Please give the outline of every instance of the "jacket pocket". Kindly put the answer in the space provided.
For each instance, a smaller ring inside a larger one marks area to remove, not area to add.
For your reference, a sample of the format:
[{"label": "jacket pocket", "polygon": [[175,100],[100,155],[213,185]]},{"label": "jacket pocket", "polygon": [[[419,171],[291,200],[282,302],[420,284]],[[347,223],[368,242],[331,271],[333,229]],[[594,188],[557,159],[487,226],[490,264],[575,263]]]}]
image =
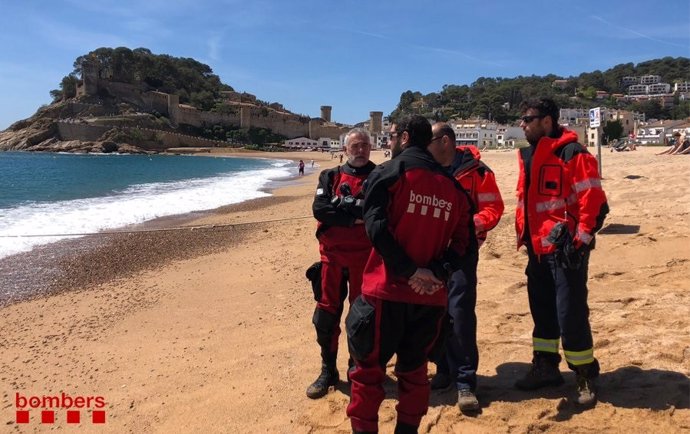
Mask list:
[{"label": "jacket pocket", "polygon": [[350,354],[355,360],[364,360],[373,352],[375,337],[375,307],[369,303],[360,295],[351,306],[345,322],[348,339],[348,346]]},{"label": "jacket pocket", "polygon": [[545,165],[541,167],[539,179],[539,193],[542,195],[560,197],[562,192],[562,167],[555,165]]}]

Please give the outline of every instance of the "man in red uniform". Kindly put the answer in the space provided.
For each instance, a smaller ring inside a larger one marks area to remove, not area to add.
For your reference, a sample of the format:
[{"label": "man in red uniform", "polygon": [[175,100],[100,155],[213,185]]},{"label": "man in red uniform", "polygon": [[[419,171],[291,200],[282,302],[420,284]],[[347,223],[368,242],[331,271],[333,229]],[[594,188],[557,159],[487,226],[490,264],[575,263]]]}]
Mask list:
[{"label": "man in red uniform", "polygon": [[[455,382],[458,392],[458,405],[461,411],[475,411],[479,409],[479,403],[476,397],[477,375],[479,356],[476,339],[477,321],[476,313],[477,267],[478,255],[473,255],[463,262],[462,267],[452,275],[448,283],[449,289],[448,313],[452,324],[452,331],[446,342],[446,355],[438,361],[437,372],[431,383],[431,389],[445,389]],[[452,127],[445,123],[435,123],[432,128],[433,136],[429,149],[436,160],[449,171],[468,193],[474,204],[475,213],[473,217],[476,236],[480,246],[485,241],[488,231],[494,228],[500,220],[504,209],[504,204],[493,173],[480,159],[479,150],[474,146],[456,147],[456,137]]]},{"label": "man in red uniform", "polygon": [[530,146],[519,150],[519,176],[517,189],[516,226],[518,246],[527,245],[528,261],[526,270],[530,308],[534,323],[532,368],[525,376],[516,382],[516,388],[531,390],[551,385],[560,385],[564,381],[558,366],[560,362],[559,339],[561,340],[568,367],[576,373],[578,392],[576,402],[582,405],[593,405],[596,401],[594,379],[599,375],[599,363],[594,357],[587,299],[587,282],[589,254],[595,243],[594,235],[602,227],[604,219],[609,210],[601,182],[596,159],[580,144],[576,133],[558,126],[559,110],[553,100],[543,99],[523,102],[521,124]]},{"label": "man in red uniform", "polygon": [[427,365],[429,353],[439,334],[447,302],[446,280],[448,273],[458,268],[466,251],[476,247],[471,220],[469,199],[462,188],[433,158],[427,149],[432,136],[430,123],[422,116],[414,116],[398,122],[395,133],[403,151],[374,170],[367,181],[364,205],[365,227],[374,247],[365,269],[361,295],[352,305],[346,320],[349,349],[357,364],[351,375],[351,399],[347,410],[354,432],[378,432],[378,409],[385,396],[383,386],[387,362],[397,353],[395,372],[398,382],[399,399],[395,433],[416,433],[422,417],[427,412],[430,390],[427,375]]},{"label": "man in red uniform", "polygon": [[363,270],[369,256],[372,246],[366,234],[362,218],[362,186],[364,181],[376,165],[369,161],[371,147],[370,137],[366,130],[354,129],[345,136],[344,150],[347,156],[346,163],[335,168],[325,170],[321,172],[313,206],[313,215],[319,221],[316,233],[319,243],[321,258],[320,266],[313,268],[312,283],[315,288],[316,308],[312,319],[317,333],[317,341],[321,349],[322,369],[317,379],[307,389],[307,396],[314,399],[324,396],[327,392],[329,387],[338,384],[339,378],[336,363],[340,325],[344,301],[348,294],[348,283],[350,304],[360,294]]}]

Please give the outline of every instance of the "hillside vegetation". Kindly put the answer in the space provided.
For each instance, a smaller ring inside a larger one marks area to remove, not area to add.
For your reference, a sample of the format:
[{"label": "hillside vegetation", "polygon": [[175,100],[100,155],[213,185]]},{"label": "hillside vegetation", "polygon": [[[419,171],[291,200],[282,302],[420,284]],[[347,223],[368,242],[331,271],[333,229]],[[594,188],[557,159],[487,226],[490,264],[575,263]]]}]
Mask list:
[{"label": "hillside vegetation", "polygon": [[[666,57],[661,59],[647,61],[637,64],[629,63],[617,65],[605,71],[585,72],[576,77],[563,77],[551,74],[544,76],[520,76],[513,78],[498,78],[480,77],[470,85],[445,84],[440,91],[427,94],[409,90],[402,93],[399,104],[391,114],[393,119],[406,114],[420,114],[439,120],[447,120],[453,118],[471,118],[476,117],[495,120],[501,123],[508,123],[516,120],[519,116],[519,104],[523,99],[545,96],[553,97],[561,107],[586,108],[599,106],[630,110],[645,113],[648,118],[669,119],[680,119],[690,116],[690,100],[681,101],[676,95],[673,109],[663,109],[658,101],[617,102],[616,98],[596,99],[596,91],[605,91],[611,94],[625,94],[626,90],[621,83],[624,76],[660,75],[663,83],[690,82],[690,59],[683,57],[676,58]],[[554,87],[554,80],[568,79],[567,83],[561,87]]]}]

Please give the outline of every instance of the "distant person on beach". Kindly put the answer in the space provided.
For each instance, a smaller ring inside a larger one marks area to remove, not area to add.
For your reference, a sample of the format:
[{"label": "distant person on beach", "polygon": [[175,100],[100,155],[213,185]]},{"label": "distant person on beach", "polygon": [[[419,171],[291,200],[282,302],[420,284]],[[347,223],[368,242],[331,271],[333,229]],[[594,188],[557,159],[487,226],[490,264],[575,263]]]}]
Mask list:
[{"label": "distant person on beach", "polygon": [[396,354],[395,374],[398,386],[398,396],[396,433],[416,433],[422,417],[427,412],[430,393],[427,371],[428,357],[441,331],[447,305],[447,289],[444,283],[449,273],[459,268],[462,257],[471,248],[476,249],[476,241],[471,233],[471,207],[467,195],[457,183],[434,159],[427,149],[432,136],[431,126],[424,116],[412,116],[398,123],[394,133],[404,151],[374,169],[367,181],[364,205],[364,218],[366,230],[374,248],[365,268],[361,296],[352,304],[346,320],[349,347],[356,366],[350,375],[351,385],[350,402],[346,410],[354,432],[378,432],[378,410],[385,396],[383,385],[387,363]]},{"label": "distant person on beach", "polygon": [[577,391],[576,402],[581,405],[593,405],[596,401],[595,379],[599,374],[599,363],[594,357],[587,299],[588,258],[595,244],[595,233],[600,229],[609,210],[606,197],[602,187],[596,159],[579,142],[575,132],[558,125],[559,109],[552,99],[544,98],[522,102],[521,126],[530,145],[519,150],[519,175],[517,188],[516,227],[519,246],[526,245],[529,260],[526,269],[529,304],[534,324],[532,335],[533,347],[532,366],[528,373],[514,384],[518,389],[527,390],[562,384],[564,380],[560,372],[559,339],[562,345],[568,367],[576,373]]},{"label": "distant person on beach", "polygon": [[[452,274],[448,282],[448,313],[451,320],[452,328],[445,345],[446,353],[437,363],[437,372],[431,382],[431,389],[446,389],[452,385],[456,386],[458,393],[458,407],[463,412],[479,410],[479,403],[476,397],[477,373],[479,358],[477,343],[477,319],[475,311],[477,294],[477,276],[478,254],[468,255],[461,268]],[[456,138],[454,130],[447,123],[434,123],[432,128],[433,136],[428,149],[434,157],[460,184],[467,192],[474,205],[474,230],[480,247],[486,239],[487,232],[493,229],[500,220],[505,207],[493,173],[489,167],[481,161],[480,153],[476,146],[456,146]]]},{"label": "distant person on beach", "polygon": [[342,152],[339,156],[339,161],[342,165],[343,158],[343,156]]},{"label": "distant person on beach", "polygon": [[[326,395],[329,387],[338,384],[339,376],[336,364],[340,331],[340,322],[344,307],[344,300],[349,297],[350,304],[360,295],[363,270],[372,247],[364,228],[362,217],[362,185],[375,166],[370,160],[371,143],[368,131],[361,129],[353,129],[345,137],[344,150],[348,158],[345,164],[321,172],[313,204],[313,214],[318,222],[316,236],[319,241],[321,261],[313,266],[310,278],[317,303],[313,318],[321,356],[321,372],[316,380],[308,388],[306,393],[309,398],[316,399]],[[351,358],[348,368],[354,365]]]},{"label": "distant person on beach", "polygon": [[315,163],[315,162],[312,158],[311,163],[311,168],[313,168]]},{"label": "distant person on beach", "polygon": [[673,142],[669,148],[662,152],[655,155],[668,155],[685,154],[690,153],[690,139],[686,139],[686,134],[684,131],[683,133],[675,132]]},{"label": "distant person on beach", "polygon": [[304,175],[304,172],[305,164],[303,160],[299,160],[298,169],[299,175]]}]

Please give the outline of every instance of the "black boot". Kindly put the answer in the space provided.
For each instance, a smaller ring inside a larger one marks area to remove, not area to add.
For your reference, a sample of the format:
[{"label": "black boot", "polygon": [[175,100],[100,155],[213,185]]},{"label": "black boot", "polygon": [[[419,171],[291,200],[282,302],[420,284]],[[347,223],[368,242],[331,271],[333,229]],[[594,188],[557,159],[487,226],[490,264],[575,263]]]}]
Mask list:
[{"label": "black boot", "polygon": [[401,422],[397,422],[394,430],[394,434],[417,434],[418,432],[418,426],[415,426],[411,425]]},{"label": "black boot", "polygon": [[524,377],[516,381],[515,386],[521,390],[533,390],[548,386],[557,386],[563,384],[564,380],[561,374],[558,366],[560,361],[560,355],[556,354],[552,355],[548,355],[540,353],[535,353],[533,359],[531,368]]},{"label": "black boot", "polygon": [[595,358],[594,363],[578,367],[575,367],[577,387],[577,392],[576,403],[582,406],[587,407],[595,405],[597,400],[595,379],[599,374],[599,365]]},{"label": "black boot", "polygon": [[306,392],[307,396],[312,399],[317,399],[326,395],[330,386],[334,386],[338,384],[339,380],[339,374],[336,367],[336,363],[337,353],[331,353],[325,354],[322,350],[322,367],[321,372],[317,379],[309,386]]}]

